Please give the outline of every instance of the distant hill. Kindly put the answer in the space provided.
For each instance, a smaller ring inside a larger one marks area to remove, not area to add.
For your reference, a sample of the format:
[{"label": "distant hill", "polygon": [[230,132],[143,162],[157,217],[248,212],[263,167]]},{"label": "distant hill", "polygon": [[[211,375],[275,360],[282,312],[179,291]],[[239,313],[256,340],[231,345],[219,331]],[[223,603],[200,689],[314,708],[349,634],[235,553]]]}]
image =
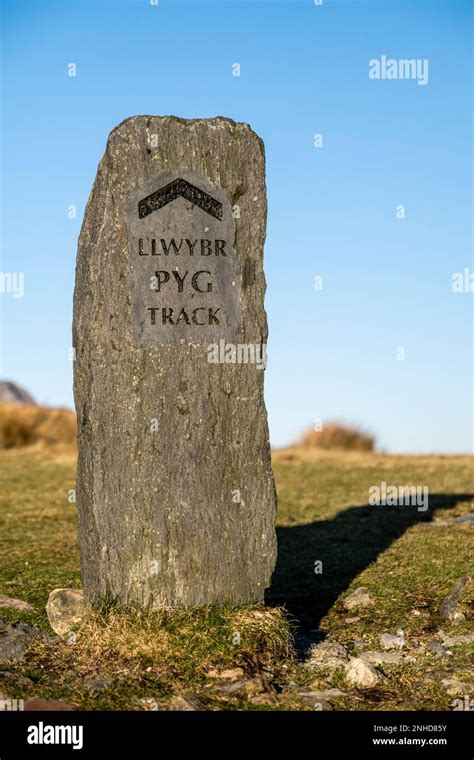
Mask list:
[{"label": "distant hill", "polygon": [[21,404],[36,405],[35,401],[27,391],[17,384],[11,381],[0,381],[0,403],[6,403],[10,404],[15,403]]}]

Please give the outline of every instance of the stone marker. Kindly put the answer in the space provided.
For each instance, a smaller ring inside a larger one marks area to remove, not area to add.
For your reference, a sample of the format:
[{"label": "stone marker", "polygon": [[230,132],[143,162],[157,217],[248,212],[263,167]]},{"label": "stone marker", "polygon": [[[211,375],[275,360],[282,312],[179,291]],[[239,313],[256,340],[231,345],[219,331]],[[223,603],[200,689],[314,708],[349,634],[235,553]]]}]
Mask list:
[{"label": "stone marker", "polygon": [[78,475],[79,545],[86,602],[105,597],[159,607],[261,601],[275,564],[275,496],[262,385],[267,329],[264,305],[265,280],[262,267],[266,212],[263,144],[248,125],[221,118],[201,120],[140,116],[125,120],[111,132],[89,201],[79,241],[74,300],[74,388],[78,425]]}]

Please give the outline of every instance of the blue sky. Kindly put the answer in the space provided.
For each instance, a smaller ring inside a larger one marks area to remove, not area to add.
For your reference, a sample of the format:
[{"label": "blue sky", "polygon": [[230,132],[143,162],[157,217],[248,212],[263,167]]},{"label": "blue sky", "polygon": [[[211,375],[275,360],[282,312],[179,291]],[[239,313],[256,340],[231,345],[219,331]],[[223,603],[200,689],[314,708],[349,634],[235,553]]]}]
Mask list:
[{"label": "blue sky", "polygon": [[[287,444],[318,418],[359,423],[376,434],[383,449],[394,452],[469,451],[473,445],[472,293],[453,293],[452,274],[468,268],[473,272],[471,214],[472,196],[472,11],[470,2],[377,0],[369,2],[325,0],[320,7],[312,0],[206,1],[142,0],[12,2],[3,0],[2,272],[24,272],[24,298],[2,292],[1,376],[22,383],[41,403],[72,406],[71,321],[76,246],[84,208],[109,131],[128,115],[149,114],[203,117],[223,115],[249,123],[265,141],[269,208],[265,262],[270,333],[266,393],[272,444]],[[424,87],[413,80],[370,80],[368,61],[382,57],[428,59],[429,81]],[[397,204],[405,205],[405,219],[396,218]],[[234,62],[241,64],[241,77],[231,76]],[[77,76],[68,77],[68,63],[76,63]],[[323,135],[323,148],[313,145],[316,132]],[[77,218],[68,218],[69,205],[77,206]],[[323,289],[313,287],[316,276],[323,277]],[[405,360],[396,360],[399,347],[405,350]]]}]

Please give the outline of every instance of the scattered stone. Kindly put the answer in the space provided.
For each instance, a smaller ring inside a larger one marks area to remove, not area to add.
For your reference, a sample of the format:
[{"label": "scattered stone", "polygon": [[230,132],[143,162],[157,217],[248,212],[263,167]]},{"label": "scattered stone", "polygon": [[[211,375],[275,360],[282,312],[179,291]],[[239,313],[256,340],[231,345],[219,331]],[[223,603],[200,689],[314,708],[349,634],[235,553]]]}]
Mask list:
[{"label": "scattered stone", "polygon": [[48,638],[38,630],[29,624],[23,623],[19,623],[6,626],[3,624],[0,628],[0,663],[20,660],[23,656],[28,646],[33,639]]},{"label": "scattered stone", "polygon": [[168,708],[169,711],[197,711],[205,709],[204,703],[197,696],[193,694],[187,694],[185,695],[179,695],[175,697],[169,705]]},{"label": "scattered stone", "polygon": [[381,674],[376,670],[372,664],[360,658],[351,658],[351,659],[345,668],[345,676],[346,680],[350,685],[361,688],[374,688],[382,679]]},{"label": "scattered stone", "polygon": [[304,662],[306,666],[312,669],[334,670],[345,666],[349,659],[349,655],[345,647],[337,642],[326,640],[310,648],[308,661]]},{"label": "scattered stone", "polygon": [[465,616],[459,608],[459,606],[463,592],[468,583],[472,581],[472,576],[467,575],[455,581],[449,593],[441,604],[439,613],[440,617],[451,622],[455,622],[459,620],[464,620]]},{"label": "scattered stone", "polygon": [[221,695],[226,696],[240,693],[249,696],[266,692],[264,681],[261,677],[258,676],[250,679],[233,680],[231,681],[225,680],[219,681],[207,687],[217,692]]},{"label": "scattered stone", "polygon": [[427,650],[434,654],[439,658],[448,657],[452,655],[452,652],[448,650],[441,644],[438,641],[434,640],[427,645]]},{"label": "scattered stone", "polygon": [[251,700],[253,704],[259,705],[263,705],[274,706],[278,704],[278,699],[277,695],[267,693],[264,693],[253,696]]},{"label": "scattered stone", "polygon": [[74,711],[74,706],[61,700],[47,700],[39,698],[33,698],[26,700],[24,705],[25,711],[40,711],[38,712],[47,711]]},{"label": "scattered stone", "polygon": [[456,679],[448,679],[442,679],[442,684],[446,689],[447,693],[451,696],[455,697],[457,696],[470,695],[474,690],[474,685],[459,681]]},{"label": "scattered stone", "polygon": [[430,679],[439,681],[439,680],[452,678],[454,676],[458,673],[463,675],[467,675],[469,676],[474,675],[474,665],[467,664],[469,665],[465,665],[454,667],[450,667],[449,669],[445,669],[439,668],[433,671],[429,671],[425,673],[425,677]]},{"label": "scattered stone", "polygon": [[458,517],[453,520],[453,524],[470,524],[474,523],[474,512]]},{"label": "scattered stone", "polygon": [[437,635],[441,640],[444,647],[460,646],[465,644],[474,643],[474,633],[471,634],[450,636],[444,633],[444,631],[440,630]]},{"label": "scattered stone", "polygon": [[405,644],[405,640],[404,633],[402,629],[398,629],[395,635],[389,633],[385,633],[381,634],[380,639],[381,644],[384,649],[402,649]]},{"label": "scattered stone", "polygon": [[363,652],[358,655],[359,658],[375,665],[390,664],[398,664],[404,661],[403,655],[397,652],[379,651],[368,650]]},{"label": "scattered stone", "polygon": [[235,681],[241,679],[244,675],[244,670],[240,667],[235,667],[237,668],[228,669],[220,671],[213,669],[209,671],[206,675],[210,678],[215,678],[221,680],[230,680]]},{"label": "scattered stone", "polygon": [[366,587],[360,587],[353,592],[343,600],[343,605],[346,610],[350,611],[356,609],[363,608],[374,604],[375,603],[373,598]]},{"label": "scattered stone", "polygon": [[55,589],[50,593],[46,607],[47,616],[52,629],[60,636],[67,636],[75,626],[79,624],[83,618],[86,610],[84,599],[83,591],[79,589]]},{"label": "scattered stone", "polygon": [[362,619],[358,616],[354,616],[356,617],[348,617],[344,618],[344,622],[348,624],[354,624],[360,621]]},{"label": "scattered stone", "polygon": [[25,612],[29,612],[34,611],[34,607],[27,602],[12,597],[4,596],[0,596],[0,608],[6,608],[15,609],[19,611]]},{"label": "scattered stone", "polygon": [[309,696],[317,698],[323,701],[328,701],[336,699],[340,697],[344,696],[344,692],[343,692],[338,688],[325,689],[321,689],[313,688],[310,683],[308,687],[304,687],[289,689],[286,691],[305,696]]}]

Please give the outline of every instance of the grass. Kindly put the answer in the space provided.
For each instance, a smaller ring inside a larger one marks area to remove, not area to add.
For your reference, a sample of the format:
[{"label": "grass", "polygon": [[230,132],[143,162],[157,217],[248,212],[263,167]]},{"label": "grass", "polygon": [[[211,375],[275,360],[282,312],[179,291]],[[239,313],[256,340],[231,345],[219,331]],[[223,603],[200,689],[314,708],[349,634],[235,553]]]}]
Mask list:
[{"label": "grass", "polygon": [[[337,702],[338,709],[356,710],[381,709],[452,709],[453,697],[447,694],[440,680],[452,673],[463,681],[472,680],[472,670],[456,670],[468,665],[473,648],[453,647],[450,660],[440,660],[420,647],[433,639],[440,628],[451,635],[472,631],[472,597],[464,598],[466,620],[452,625],[439,618],[439,606],[454,581],[469,572],[473,553],[472,526],[449,524],[451,518],[468,513],[472,500],[472,457],[415,457],[292,449],[273,454],[279,501],[278,526],[279,557],[266,607],[222,608],[210,607],[178,611],[125,609],[112,605],[92,611],[77,632],[76,644],[55,640],[33,644],[22,661],[0,665],[0,692],[16,698],[39,697],[65,700],[78,709],[145,709],[143,700],[152,699],[164,709],[176,695],[194,694],[205,709],[309,709],[299,700],[279,702],[275,697],[286,683],[310,689],[338,687],[345,693]],[[51,634],[44,608],[53,587],[80,587],[79,561],[76,545],[76,506],[70,501],[75,482],[75,460],[71,454],[25,449],[2,452],[0,459],[0,593],[30,601],[36,611],[23,614],[11,609],[0,610],[0,617],[7,622],[24,620]],[[401,626],[413,661],[381,668],[387,677],[379,688],[364,690],[348,688],[341,670],[321,676],[300,663],[303,649],[314,637],[331,636],[355,653],[357,640],[364,643],[363,649],[380,649],[379,636],[384,631],[394,632]],[[382,481],[396,485],[429,485],[431,506],[426,514],[409,507],[376,507],[367,505],[369,487]],[[240,668],[244,678],[257,679],[263,695],[224,694],[213,688],[221,670]],[[348,612],[341,605],[346,593],[365,585],[377,602],[364,610]],[[322,574],[314,573],[316,561],[322,561]]]}]

